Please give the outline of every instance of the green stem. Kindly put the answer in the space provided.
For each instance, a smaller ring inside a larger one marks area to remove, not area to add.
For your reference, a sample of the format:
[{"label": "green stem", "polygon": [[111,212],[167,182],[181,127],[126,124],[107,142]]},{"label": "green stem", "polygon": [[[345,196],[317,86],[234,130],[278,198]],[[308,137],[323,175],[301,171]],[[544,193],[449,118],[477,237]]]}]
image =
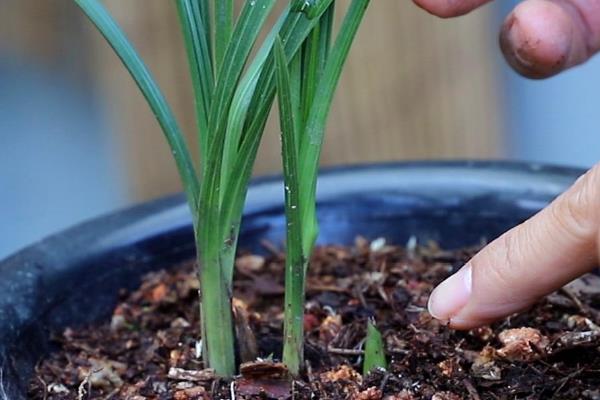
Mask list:
[{"label": "green stem", "polygon": [[222,274],[222,266],[223,252],[219,245],[207,247],[205,241],[199,240],[196,247],[201,250],[197,261],[202,266],[199,278],[201,295],[201,310],[203,349],[203,357],[208,367],[213,368],[218,376],[232,377],[235,373],[234,336],[231,308],[231,293],[225,279]]},{"label": "green stem", "polygon": [[303,323],[306,259],[302,250],[302,225],[300,215],[298,168],[298,150],[296,136],[296,125],[295,121],[299,116],[298,108],[294,106],[291,81],[284,49],[279,37],[274,46],[274,53],[277,81],[279,110],[281,131],[283,164],[285,188],[286,232],[286,245],[287,253],[285,269],[284,329],[284,338],[283,361],[292,375],[298,375],[303,362]]}]

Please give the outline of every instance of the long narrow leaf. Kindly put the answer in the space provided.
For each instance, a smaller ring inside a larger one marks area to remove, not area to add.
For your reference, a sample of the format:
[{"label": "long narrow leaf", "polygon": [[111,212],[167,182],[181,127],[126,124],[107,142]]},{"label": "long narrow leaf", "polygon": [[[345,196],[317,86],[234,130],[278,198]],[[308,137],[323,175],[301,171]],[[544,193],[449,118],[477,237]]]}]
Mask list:
[{"label": "long narrow leaf", "polygon": [[[205,30],[205,42],[207,43],[209,58],[209,60],[213,60],[213,27],[211,13],[211,9],[210,4],[211,0],[193,0],[193,4],[194,14],[199,15]],[[214,73],[214,67],[213,70]]]},{"label": "long narrow leaf", "polygon": [[203,162],[206,158],[206,154],[208,151],[208,117],[213,87],[213,77],[212,66],[210,60],[210,50],[206,41],[206,29],[203,24],[203,19],[200,13],[200,9],[194,6],[195,0],[177,0],[176,3],[181,27],[187,53],[194,95],[197,123],[198,136],[200,148],[200,161]]},{"label": "long narrow leaf", "polygon": [[[204,181],[201,190],[201,200],[204,209],[203,216],[206,225],[210,227],[218,227],[218,223],[221,194],[220,182],[221,178],[222,156],[226,131],[226,124],[228,112],[236,86],[246,61],[263,23],[276,0],[256,0],[252,6],[249,2],[244,5],[233,35],[224,58],[224,67],[220,72],[211,107],[211,113],[209,119],[209,127],[211,134],[208,159],[205,164]],[[203,229],[213,240],[220,241],[221,235],[207,229]]]},{"label": "long narrow leaf", "polygon": [[[255,4],[246,3],[242,10],[231,41],[225,55],[224,67],[220,72],[218,81],[213,99],[209,124],[211,135],[208,158],[205,163],[204,177],[200,197],[200,216],[204,225],[200,232],[204,242],[209,246],[220,247],[223,242],[222,238],[229,233],[230,227],[218,224],[221,220],[221,179],[222,157],[225,139],[227,115],[234,91],[247,58],[263,23],[276,0],[257,0]],[[220,268],[219,260],[213,260],[202,268]],[[222,271],[223,279],[227,280],[227,271]]]},{"label": "long narrow leaf", "polygon": [[[311,19],[306,18],[301,12],[290,12],[288,17],[281,28],[280,35],[285,48],[286,56],[289,60],[295,55],[308,35],[319,21],[320,14]],[[269,95],[271,92],[266,88],[274,87],[274,69],[272,58],[266,62],[257,84],[255,92],[257,95],[253,97],[248,112],[249,115],[254,115],[254,111],[264,107],[264,102],[268,103],[273,100]],[[321,0],[321,3],[330,5],[334,0]],[[251,120],[246,122],[247,127],[255,122]],[[323,11],[325,13],[326,7]]]},{"label": "long narrow leaf", "polygon": [[[229,177],[223,198],[236,200],[224,203],[225,208],[222,212],[221,226],[227,227],[223,243],[236,235],[243,208],[243,202],[247,184],[250,178],[251,170],[267,119],[273,103],[275,94],[274,66],[272,56],[270,56],[261,70],[260,76],[253,93],[251,102],[245,114],[252,118],[246,118],[241,142],[237,157],[228,175]],[[280,30],[281,41],[285,43],[286,56],[291,57],[297,54],[303,42],[319,20],[309,20],[300,13],[287,13]],[[322,0],[330,4],[334,0]]]},{"label": "long narrow leaf", "polygon": [[325,1],[319,0],[292,0],[292,10],[296,12],[302,12],[310,19],[318,18],[330,5]]},{"label": "long narrow leaf", "polygon": [[305,189],[301,195],[301,204],[306,205],[302,211],[308,234],[303,235],[306,248],[312,247],[317,233],[314,204],[316,189],[316,180],[324,132],[334,93],[337,85],[352,42],[369,3],[369,0],[353,0],[347,12],[333,47],[329,56],[315,95],[302,139],[301,154],[302,185]]},{"label": "long narrow leaf", "polygon": [[290,76],[290,85],[292,106],[294,110],[297,110],[298,114],[294,120],[295,126],[295,145],[298,156],[300,151],[300,139],[304,126],[301,110],[302,98],[301,100],[302,90],[302,52],[298,51],[293,57],[289,64]]},{"label": "long narrow leaf", "polygon": [[[227,131],[225,136],[225,140],[222,165],[232,165],[233,161],[237,156],[243,134],[244,123],[248,114],[248,110],[263,66],[269,55],[274,41],[288,15],[287,9],[281,15],[263,42],[260,48],[239,83],[231,103],[227,123]],[[229,175],[231,171],[221,171],[221,186],[225,187]],[[222,191],[222,202],[225,191]]]},{"label": "long narrow leaf", "polygon": [[311,33],[303,45],[302,49],[302,70],[301,101],[302,117],[305,122],[308,118],[308,115],[310,111],[310,107],[313,101],[318,82],[319,63],[320,31],[320,24],[317,24],[313,29]]},{"label": "long narrow leaf", "polygon": [[275,3],[275,0],[254,0],[245,3],[224,57],[223,66],[219,73],[209,120],[209,125],[214,135],[223,130],[232,98],[249,54],[256,40],[264,21]]},{"label": "long narrow leaf", "polygon": [[303,119],[302,124],[303,128],[309,116],[317,87],[323,74],[329,52],[332,26],[334,17],[335,3],[333,1],[320,18],[319,23],[313,30],[311,34],[303,46],[302,85],[302,102],[301,106]]},{"label": "long narrow leaf", "polygon": [[215,70],[218,76],[223,64],[226,51],[232,36],[233,24],[233,0],[214,0],[215,40]]},{"label": "long narrow leaf", "polygon": [[335,10],[335,2],[333,2],[325,11],[320,19],[320,39],[318,61],[319,80],[321,76],[326,64],[329,55],[331,44],[332,31],[333,27]]},{"label": "long narrow leaf", "polygon": [[199,182],[183,136],[173,114],[157,84],[136,51],[122,31],[101,3],[97,0],[75,0],[76,3],[102,34],[126,67],[149,104],[159,123],[170,147],[176,163],[192,213],[195,215],[197,210],[195,206],[199,189]]}]

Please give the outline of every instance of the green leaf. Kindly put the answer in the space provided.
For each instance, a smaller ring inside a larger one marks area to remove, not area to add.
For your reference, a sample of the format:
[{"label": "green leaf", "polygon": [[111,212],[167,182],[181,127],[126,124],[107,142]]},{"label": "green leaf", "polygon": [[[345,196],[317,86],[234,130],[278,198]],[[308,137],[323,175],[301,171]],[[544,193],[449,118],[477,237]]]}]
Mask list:
[{"label": "green leaf", "polygon": [[[302,13],[296,12],[290,12],[282,26],[280,32],[281,39],[284,45],[286,56],[290,59],[296,54],[311,31],[319,22],[320,15],[313,19],[306,18]],[[273,102],[274,90],[274,67],[272,57],[266,63],[261,74],[255,91],[256,95],[253,98],[248,111],[248,115],[254,115],[255,111],[262,108],[267,104]],[[322,0],[324,3],[331,4],[334,0]],[[255,122],[251,120],[246,123],[247,127]]]},{"label": "green leaf", "polygon": [[303,45],[302,50],[302,67],[301,104],[303,121],[307,120],[317,87],[318,81],[319,59],[320,37],[320,24],[317,24],[313,29],[311,33]]},{"label": "green leaf", "polygon": [[214,0],[215,28],[215,70],[218,75],[222,67],[225,54],[232,36],[233,22],[233,0]]},{"label": "green leaf", "polygon": [[[276,0],[254,0],[245,3],[224,57],[223,67],[219,72],[217,83],[214,94],[209,120],[209,127],[211,134],[209,149],[210,158],[214,158],[212,167],[206,166],[211,175],[216,172],[216,177],[208,177],[208,179],[220,179],[221,160],[226,132],[227,119],[231,102],[246,61],[264,22]],[[218,189],[215,180],[214,187]]]},{"label": "green leaf", "polygon": [[[243,135],[243,130],[251,100],[254,95],[259,76],[270,53],[273,43],[288,14],[284,12],[279,18],[263,42],[261,46],[238,85],[230,107],[227,123],[227,130],[225,140],[222,165],[232,165],[238,153]],[[231,171],[225,170],[221,172],[221,186],[225,187]],[[223,189],[221,201],[223,201],[224,191]]]},{"label": "green leaf", "polygon": [[320,20],[320,31],[319,58],[319,78],[320,78],[325,66],[325,64],[329,55],[331,44],[332,31],[333,27],[335,10],[335,3],[331,3],[331,4],[326,10],[323,14]]},{"label": "green leaf", "polygon": [[74,0],[81,9],[97,28],[121,60],[131,75],[144,96],[157,119],[172,152],[186,195],[188,203],[194,216],[197,214],[196,205],[199,188],[199,183],[185,140],[170,108],[158,86],[147,68],[126,36],[101,3],[97,0]]},{"label": "green leaf", "polygon": [[305,249],[310,249],[314,244],[318,230],[315,211],[316,181],[325,128],[333,97],[352,42],[369,3],[369,0],[353,0],[347,12],[333,47],[329,55],[322,75],[318,85],[305,127],[305,131],[302,136],[300,170],[302,171],[301,184],[304,189],[301,195],[300,203],[304,205],[302,210],[305,229],[303,237]]},{"label": "green leaf", "polygon": [[213,52],[213,30],[213,26],[212,22],[211,13],[210,0],[193,0],[193,8],[195,9],[195,13],[200,16],[203,25],[205,29],[205,41],[208,47],[209,61],[212,61],[214,57]]},{"label": "green leaf", "polygon": [[[243,209],[243,203],[255,158],[275,95],[274,61],[271,53],[260,70],[259,78],[252,93],[250,104],[244,112],[244,125],[237,155],[233,161],[233,165],[229,164],[228,179],[225,186],[225,192],[222,198],[230,201],[223,201],[223,208],[220,226],[227,227],[221,242],[230,242],[230,238],[235,237]],[[288,56],[297,54],[303,42],[312,29],[318,22],[318,20],[309,20],[299,13],[291,13],[287,9],[279,19],[281,22],[280,35]],[[226,275],[231,276],[232,272],[225,271]],[[326,0],[330,5],[333,0]]]},{"label": "green leaf", "polygon": [[327,58],[329,54],[330,46],[331,33],[334,16],[335,2],[332,2],[319,19],[319,23],[314,28],[302,47],[302,90],[301,94],[302,120],[302,127],[308,118],[318,84],[323,73]]},{"label": "green leaf", "polygon": [[302,51],[298,51],[293,57],[289,64],[290,85],[292,106],[294,110],[298,112],[297,118],[294,118],[295,128],[295,145],[299,158],[300,150],[300,144],[301,142],[300,137],[304,127],[304,123],[301,112],[302,94]]},{"label": "green leaf", "polygon": [[372,321],[369,321],[367,325],[367,333],[363,366],[363,375],[367,375],[376,368],[386,369],[387,365],[384,348],[384,345],[381,333],[377,329]]},{"label": "green leaf", "polygon": [[208,118],[214,81],[212,69],[210,49],[206,40],[208,36],[204,24],[200,9],[197,2],[193,0],[177,0],[176,3],[182,32],[186,49],[194,95],[197,123],[198,136],[200,148],[200,162],[202,163],[206,158],[208,150]]},{"label": "green leaf", "polygon": [[329,6],[328,2],[323,0],[292,0],[292,10],[296,12],[301,12],[305,14],[307,18],[312,19],[316,18],[322,14]]}]

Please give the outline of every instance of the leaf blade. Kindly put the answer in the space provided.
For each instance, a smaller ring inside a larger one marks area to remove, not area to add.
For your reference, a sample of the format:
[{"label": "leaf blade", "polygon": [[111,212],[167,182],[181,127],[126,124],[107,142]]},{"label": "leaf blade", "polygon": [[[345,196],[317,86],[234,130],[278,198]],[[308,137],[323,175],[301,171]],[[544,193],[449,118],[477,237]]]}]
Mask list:
[{"label": "leaf blade", "polygon": [[197,132],[199,144],[200,164],[206,159],[206,154],[208,151],[208,118],[214,82],[210,53],[210,49],[206,41],[207,35],[204,19],[201,14],[196,2],[192,0],[177,0],[176,3],[181,29],[186,49],[190,74],[194,96],[196,118]]},{"label": "leaf blade", "polygon": [[302,219],[305,223],[305,233],[303,237],[306,250],[313,248],[318,232],[318,227],[316,219],[315,201],[316,193],[316,181],[325,128],[334,94],[351,45],[370,0],[353,0],[347,12],[335,42],[331,50],[318,85],[302,137],[300,163],[302,187],[306,188],[301,195],[300,201],[303,206],[302,213]]},{"label": "leaf blade", "polygon": [[233,0],[214,0],[215,37],[215,69],[217,76],[223,65],[225,54],[232,35],[233,25]]},{"label": "leaf blade", "polygon": [[173,154],[176,164],[192,214],[196,216],[197,210],[196,204],[199,190],[199,181],[183,135],[171,110],[165,98],[151,74],[124,33],[101,3],[97,0],[74,0],[84,13],[97,28],[121,60],[139,88],[156,117]]}]

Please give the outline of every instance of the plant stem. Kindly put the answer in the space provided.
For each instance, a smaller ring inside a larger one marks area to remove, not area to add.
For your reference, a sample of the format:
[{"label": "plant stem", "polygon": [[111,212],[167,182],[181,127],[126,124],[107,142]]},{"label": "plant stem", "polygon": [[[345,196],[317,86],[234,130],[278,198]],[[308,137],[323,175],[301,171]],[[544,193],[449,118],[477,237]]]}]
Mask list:
[{"label": "plant stem", "polygon": [[334,3],[321,2],[318,7],[297,2],[293,5],[309,15],[317,9],[321,12],[318,23],[303,42],[301,57],[292,55],[289,67],[281,41],[277,41],[274,48],[282,141],[282,154],[284,174],[286,218],[287,222],[284,321],[284,340],[283,361],[294,376],[298,374],[303,361],[303,317],[305,293],[305,280],[308,264],[318,233],[318,224],[316,218],[316,183],[318,166],[327,118],[335,90],[352,41],[370,0],[353,0],[345,17],[333,49],[329,50]]},{"label": "plant stem", "polygon": [[203,347],[203,357],[208,367],[214,369],[218,376],[229,377],[235,375],[234,334],[231,309],[231,295],[226,280],[222,275],[223,269],[221,268],[222,252],[219,246],[205,247],[206,243],[199,241],[197,247],[200,251],[198,257],[199,264],[203,266],[199,275],[201,298],[201,311]]},{"label": "plant stem", "polygon": [[298,152],[296,136],[296,125],[295,121],[299,116],[298,108],[295,108],[292,99],[292,87],[285,54],[281,39],[277,38],[274,48],[281,130],[283,165],[285,180],[285,206],[287,223],[286,228],[286,247],[287,251],[285,272],[284,327],[284,338],[283,361],[292,375],[298,375],[303,361],[303,320],[305,281],[305,266],[306,260],[302,251],[302,226],[300,218],[300,213],[298,177]]}]

